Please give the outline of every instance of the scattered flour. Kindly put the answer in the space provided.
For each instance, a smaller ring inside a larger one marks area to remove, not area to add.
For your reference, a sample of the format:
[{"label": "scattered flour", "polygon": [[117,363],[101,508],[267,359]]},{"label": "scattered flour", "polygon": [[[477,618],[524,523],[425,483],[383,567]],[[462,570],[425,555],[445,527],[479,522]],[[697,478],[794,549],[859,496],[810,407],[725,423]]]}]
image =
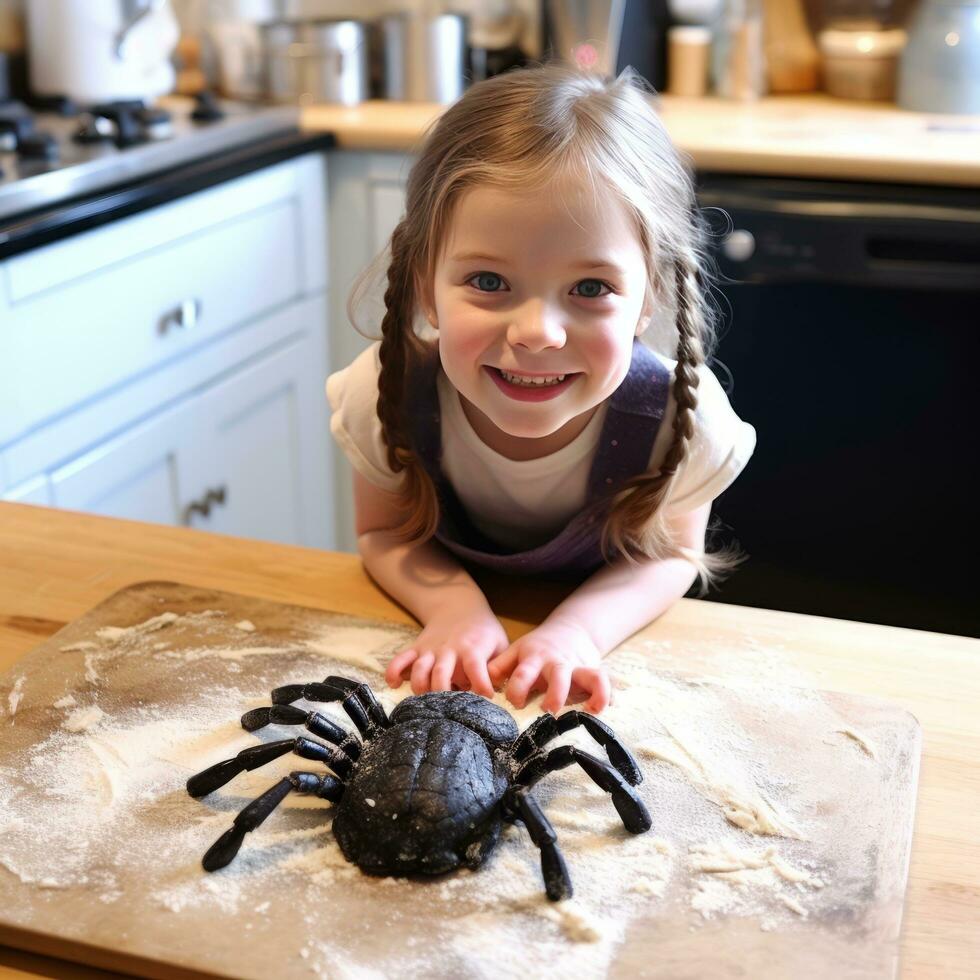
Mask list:
[{"label": "scattered flour", "polygon": [[665,762],[682,770],[705,797],[719,806],[730,823],[750,833],[804,839],[803,834],[784,816],[777,813],[775,808],[754,785],[735,786],[731,781],[731,772],[718,766],[717,759],[700,756],[690,748],[661,721],[661,726],[669,741],[665,745],[662,739],[646,742],[637,747],[640,755]]},{"label": "scattered flour", "polygon": [[170,625],[178,619],[178,615],[173,612],[165,612],[133,626],[124,628],[110,626],[102,628],[96,631],[96,637],[113,645],[121,641],[143,636],[149,633],[157,631]]},{"label": "scattered flour", "polygon": [[225,647],[203,646],[170,652],[171,659],[180,660],[190,662],[206,658],[240,662],[249,657],[259,656],[282,655],[285,649],[280,646],[257,646],[247,647],[233,646]]},{"label": "scattered flour", "polygon": [[89,683],[95,684],[99,679],[99,675],[96,666],[101,658],[99,654],[95,653],[87,653],[84,660],[85,678]]},{"label": "scattered flour", "polygon": [[94,728],[103,721],[105,715],[101,708],[95,705],[78,708],[70,713],[61,725],[68,732],[85,732]]},{"label": "scattered flour", "polygon": [[[251,736],[237,722],[243,711],[267,703],[273,686],[342,672],[372,683],[387,711],[411,692],[378,690],[377,674],[412,634],[404,628],[333,624],[274,646],[246,619],[233,624],[220,610],[181,615],[167,611],[135,626],[100,628],[96,637],[61,649],[85,653],[83,678],[53,706],[73,710],[31,751],[29,765],[0,771],[0,863],[24,883],[46,888],[83,888],[107,905],[133,899],[134,855],[138,857],[142,914],[193,915],[210,930],[234,928],[243,936],[302,913],[307,937],[280,955],[297,955],[315,976],[365,978],[390,976],[392,964],[365,958],[374,947],[368,927],[398,937],[398,970],[406,975],[454,975],[503,980],[548,972],[604,976],[633,919],[681,910],[689,919],[756,915],[763,931],[818,914],[813,904],[828,874],[787,808],[793,794],[768,782],[707,688],[650,674],[647,650],[615,655],[616,700],[605,719],[646,764],[647,779],[639,789],[654,818],[654,831],[636,836],[626,833],[608,796],[575,766],[544,778],[533,791],[555,829],[576,891],[573,900],[551,904],[543,894],[539,853],[522,825],[505,825],[498,848],[484,867],[422,882],[366,876],[345,860],[330,831],[330,804],[294,794],[245,842],[233,866],[211,876],[200,870],[200,857],[242,807],[290,770],[320,768],[290,755],[238,777],[203,801],[186,796],[187,777],[256,743],[293,736],[301,730],[281,725]],[[110,703],[113,677],[136,657],[145,703]],[[575,745],[601,757],[604,752],[578,727],[554,743]],[[541,713],[535,702],[518,712],[498,695],[522,728]],[[337,704],[315,706],[351,729],[351,721]],[[761,836],[784,838],[778,847],[750,848]],[[101,684],[96,706],[85,682]],[[373,910],[362,922],[347,909]],[[167,627],[166,645],[154,637]]]},{"label": "scattered flour", "polygon": [[14,684],[8,696],[9,713],[12,719],[16,715],[18,708],[23,696],[22,690],[26,679],[26,676],[20,676]]},{"label": "scattered flour", "polygon": [[406,642],[406,631],[399,631],[393,642],[391,630],[341,626],[332,628],[322,636],[307,640],[305,645],[309,651],[337,660],[356,668],[364,669],[376,674],[383,674],[391,654]]},{"label": "scattered flour", "polygon": [[82,652],[94,650],[98,648],[98,644],[92,641],[84,641],[60,647],[61,652]]},{"label": "scattered flour", "polygon": [[735,847],[729,842],[718,841],[708,844],[690,845],[689,850],[689,865],[693,873],[711,877],[696,879],[690,906],[705,918],[711,918],[720,914],[764,915],[771,909],[773,900],[780,902],[801,918],[809,914],[796,895],[786,893],[783,888],[787,882],[799,888],[806,885],[816,889],[823,887],[824,882],[808,871],[791,865],[780,856],[775,846],[770,846],[761,851],[751,851]]},{"label": "scattered flour", "polygon": [[849,728],[839,729],[837,732],[852,740],[873,760],[877,758],[875,748],[873,744],[868,738]]}]

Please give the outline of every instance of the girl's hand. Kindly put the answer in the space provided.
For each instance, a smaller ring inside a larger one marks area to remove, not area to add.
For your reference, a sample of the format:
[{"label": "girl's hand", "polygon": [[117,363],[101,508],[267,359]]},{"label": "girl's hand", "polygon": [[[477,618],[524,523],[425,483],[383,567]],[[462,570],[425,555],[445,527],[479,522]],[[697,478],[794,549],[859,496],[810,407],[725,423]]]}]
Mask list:
[{"label": "girl's hand", "polygon": [[477,608],[448,610],[444,615],[431,620],[411,645],[401,650],[394,656],[385,673],[386,680],[391,687],[399,687],[406,672],[411,667],[410,677],[413,693],[420,694],[430,691],[449,690],[453,684],[460,689],[471,689],[490,699],[495,693],[487,668],[487,661],[507,648],[508,639],[503,627],[487,606]]},{"label": "girl's hand", "polygon": [[524,708],[531,691],[536,688],[547,691],[541,703],[542,710],[557,713],[566,702],[572,689],[576,688],[587,696],[586,710],[598,714],[611,702],[611,682],[603,661],[603,655],[585,629],[569,622],[546,622],[519,639],[489,665],[490,679],[496,684],[509,674],[510,680],[506,688],[506,697],[518,708]]}]

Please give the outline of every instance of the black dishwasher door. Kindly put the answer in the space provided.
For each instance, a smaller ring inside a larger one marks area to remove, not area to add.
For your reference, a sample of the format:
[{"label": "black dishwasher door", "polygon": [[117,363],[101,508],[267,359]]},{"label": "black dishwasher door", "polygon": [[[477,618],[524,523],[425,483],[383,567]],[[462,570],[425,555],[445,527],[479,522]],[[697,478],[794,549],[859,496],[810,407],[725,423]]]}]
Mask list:
[{"label": "black dishwasher door", "polygon": [[720,540],[736,539],[749,558],[711,597],[721,601],[944,632],[980,635],[980,603],[977,596],[977,431],[980,417],[980,196],[977,192],[724,177],[701,179],[701,206],[722,208],[731,218],[731,234],[718,236],[723,322],[714,367],[737,413],[758,429],[757,450],[743,473],[713,509],[725,528]]}]

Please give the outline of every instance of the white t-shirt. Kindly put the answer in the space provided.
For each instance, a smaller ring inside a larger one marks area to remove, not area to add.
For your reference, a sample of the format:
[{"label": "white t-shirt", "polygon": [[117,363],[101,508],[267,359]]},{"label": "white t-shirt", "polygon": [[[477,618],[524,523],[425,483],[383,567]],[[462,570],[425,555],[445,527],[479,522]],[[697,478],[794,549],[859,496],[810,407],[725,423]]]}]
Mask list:
[{"label": "white t-shirt", "polygon": [[[541,458],[519,461],[505,458],[481,441],[465,416],[457,392],[440,369],[437,382],[442,428],[442,469],[474,525],[490,539],[512,550],[525,550],[547,541],[584,507],[589,473],[608,409],[602,405],[579,436],[557,452]],[[756,440],[755,428],[737,417],[712,370],[703,365],[699,370],[695,430],[668,501],[668,514],[682,514],[714,499],[734,481],[752,455]],[[351,462],[364,478],[384,491],[398,492],[403,477],[391,471],[376,410],[379,343],[374,343],[346,368],[328,377],[325,390],[332,409],[331,432]],[[650,457],[650,470],[657,470],[671,443],[676,404],[671,393]],[[672,372],[676,362],[662,357],[664,363]]]}]

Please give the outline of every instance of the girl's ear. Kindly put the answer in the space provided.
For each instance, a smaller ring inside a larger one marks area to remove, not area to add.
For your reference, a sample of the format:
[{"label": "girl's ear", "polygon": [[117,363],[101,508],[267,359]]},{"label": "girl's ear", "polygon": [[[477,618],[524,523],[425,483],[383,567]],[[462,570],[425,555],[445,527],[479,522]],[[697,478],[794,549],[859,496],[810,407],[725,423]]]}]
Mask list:
[{"label": "girl's ear", "polygon": [[653,312],[652,301],[648,300],[646,301],[638,319],[635,331],[635,336],[638,337],[645,332],[651,323]]},{"label": "girl's ear", "polygon": [[658,292],[653,286],[648,285],[645,295],[643,305],[637,323],[634,336],[638,337],[648,329],[654,317],[654,313],[658,308],[662,309]]},{"label": "girl's ear", "polygon": [[431,283],[425,283],[416,277],[416,294],[419,305],[429,323],[434,329],[438,329],[432,285]]}]

